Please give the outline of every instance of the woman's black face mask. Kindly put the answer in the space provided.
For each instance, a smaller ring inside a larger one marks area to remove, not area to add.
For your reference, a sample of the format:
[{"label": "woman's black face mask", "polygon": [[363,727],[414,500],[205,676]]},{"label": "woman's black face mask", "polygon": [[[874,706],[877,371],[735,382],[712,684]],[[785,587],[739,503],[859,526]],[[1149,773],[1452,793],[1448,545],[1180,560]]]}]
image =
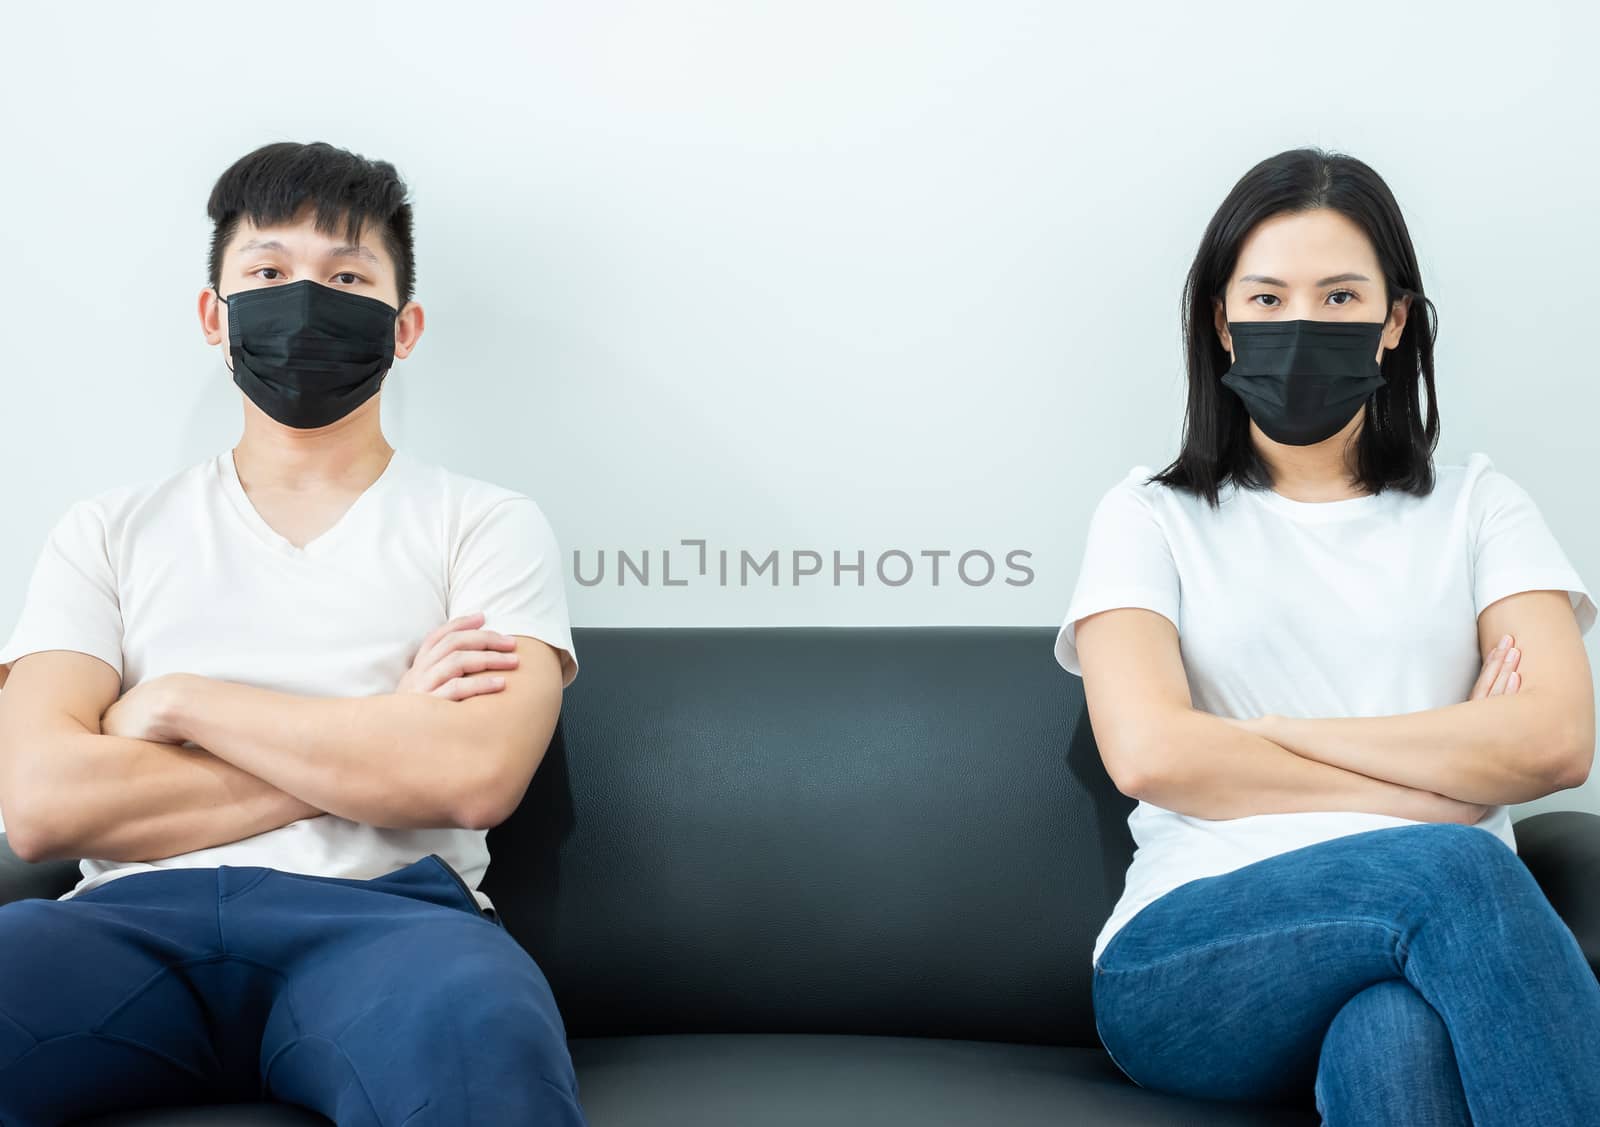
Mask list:
[{"label": "woman's black face mask", "polygon": [[1290,321],[1228,322],[1236,360],[1220,382],[1240,396],[1250,416],[1269,438],[1281,444],[1304,446],[1324,441],[1343,429],[1377,389],[1386,383],[1376,356],[1386,322]]},{"label": "woman's black face mask", "polygon": [[234,382],[266,414],[283,425],[303,429],[322,427],[342,419],[377,393],[394,359],[394,327],[398,311],[383,301],[304,279],[285,284],[240,291],[222,300],[228,308],[229,352]]}]

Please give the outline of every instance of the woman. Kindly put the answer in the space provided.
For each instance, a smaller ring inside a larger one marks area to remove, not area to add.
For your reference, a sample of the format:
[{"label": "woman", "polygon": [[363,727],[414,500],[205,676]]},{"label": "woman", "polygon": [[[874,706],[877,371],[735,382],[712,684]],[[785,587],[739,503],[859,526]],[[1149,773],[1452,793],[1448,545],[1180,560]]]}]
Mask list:
[{"label": "woman", "polygon": [[1516,855],[1508,808],[1584,781],[1594,749],[1594,693],[1582,638],[1597,608],[1527,494],[1478,453],[1459,466],[1435,466],[1434,323],[1406,226],[1388,186],[1358,159],[1298,149],[1265,160],[1240,179],[1209,224],[1186,283],[1185,326],[1190,387],[1182,453],[1157,475],[1139,465],[1099,501],[1055,656],[1083,679],[1093,729],[1111,779],[1139,803],[1128,821],[1138,847],[1120,900],[1094,946],[1093,1002],[1101,1038],[1119,1067],[1138,1085],[1204,1098],[1315,1102],[1328,1124],[1600,1124],[1600,989],[1576,942]]}]

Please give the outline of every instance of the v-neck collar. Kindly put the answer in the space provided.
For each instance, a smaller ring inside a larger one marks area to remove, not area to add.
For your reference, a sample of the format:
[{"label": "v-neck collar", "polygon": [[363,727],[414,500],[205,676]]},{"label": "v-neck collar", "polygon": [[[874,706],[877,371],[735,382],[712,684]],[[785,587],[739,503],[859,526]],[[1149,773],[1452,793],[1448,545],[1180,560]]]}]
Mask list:
[{"label": "v-neck collar", "polygon": [[337,540],[363,508],[371,504],[371,499],[387,488],[396,475],[398,464],[404,456],[401,450],[394,449],[383,471],[346,509],[333,525],[302,546],[297,546],[279,533],[265,520],[248,497],[239,478],[232,448],[222,451],[216,460],[216,469],[224,490],[243,521],[262,542],[282,555],[304,559],[318,556]]}]

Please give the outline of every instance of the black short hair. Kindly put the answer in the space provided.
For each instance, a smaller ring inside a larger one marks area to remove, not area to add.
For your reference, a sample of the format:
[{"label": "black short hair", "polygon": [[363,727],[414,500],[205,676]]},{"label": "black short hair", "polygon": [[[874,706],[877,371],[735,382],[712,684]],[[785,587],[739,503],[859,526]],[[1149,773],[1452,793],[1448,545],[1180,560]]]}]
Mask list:
[{"label": "black short hair", "polygon": [[305,143],[283,142],[266,144],[236,161],[224,172],[213,187],[206,209],[214,227],[208,262],[210,285],[219,286],[223,254],[243,215],[258,227],[292,220],[308,202],[316,207],[316,229],[328,235],[336,234],[342,220],[348,241],[355,243],[367,222],[379,223],[386,248],[395,265],[398,294],[401,306],[413,297],[415,272],[411,206],[406,197],[408,190],[391,163],[369,159],[323,142]]},{"label": "black short hair", "polygon": [[[1364,405],[1365,420],[1357,440],[1357,476],[1372,494],[1391,488],[1426,496],[1434,486],[1433,454],[1440,434],[1435,398],[1433,350],[1437,332],[1437,310],[1424,294],[1419,266],[1401,210],[1387,185],[1371,167],[1354,157],[1313,148],[1284,151],[1257,164],[1236,183],[1207,225],[1184,287],[1182,314],[1189,387],[1181,454],[1151,480],[1202,496],[1215,508],[1221,486],[1232,482],[1241,487],[1270,488],[1270,473],[1251,440],[1248,414],[1242,401],[1219,382],[1232,363],[1215,328],[1213,301],[1223,296],[1243,242],[1259,222],[1277,215],[1328,207],[1341,213],[1362,229],[1375,247],[1387,291],[1386,314],[1403,295],[1411,297],[1411,307],[1397,347],[1384,352],[1380,371],[1386,381]],[[1419,386],[1427,391],[1426,414],[1419,403]]]}]

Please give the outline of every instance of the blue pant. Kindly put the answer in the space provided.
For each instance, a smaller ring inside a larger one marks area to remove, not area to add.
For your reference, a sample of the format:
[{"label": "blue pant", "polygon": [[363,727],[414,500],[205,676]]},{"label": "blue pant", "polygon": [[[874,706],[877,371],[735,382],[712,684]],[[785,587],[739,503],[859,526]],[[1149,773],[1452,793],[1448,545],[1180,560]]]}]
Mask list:
[{"label": "blue pant", "polygon": [[1177,887],[1139,911],[1104,949],[1093,976],[1093,1004],[1100,1037],[1119,1068],[1140,1086],[1197,1097],[1316,1104],[1328,1126],[1405,1124],[1411,1127],[1600,1124],[1600,985],[1572,935],[1517,855],[1493,834],[1474,826],[1429,823],[1360,832],[1290,851]]},{"label": "blue pant", "polygon": [[483,913],[457,874],[433,854],[372,880],[304,876],[256,866],[174,869],[124,875],[66,901],[26,899],[0,907],[0,1125],[43,1127],[110,1110],[156,1105],[270,1099],[311,1107],[344,1127],[478,1125],[571,1127],[584,1123],[560,1015],[543,974],[496,918]]}]

